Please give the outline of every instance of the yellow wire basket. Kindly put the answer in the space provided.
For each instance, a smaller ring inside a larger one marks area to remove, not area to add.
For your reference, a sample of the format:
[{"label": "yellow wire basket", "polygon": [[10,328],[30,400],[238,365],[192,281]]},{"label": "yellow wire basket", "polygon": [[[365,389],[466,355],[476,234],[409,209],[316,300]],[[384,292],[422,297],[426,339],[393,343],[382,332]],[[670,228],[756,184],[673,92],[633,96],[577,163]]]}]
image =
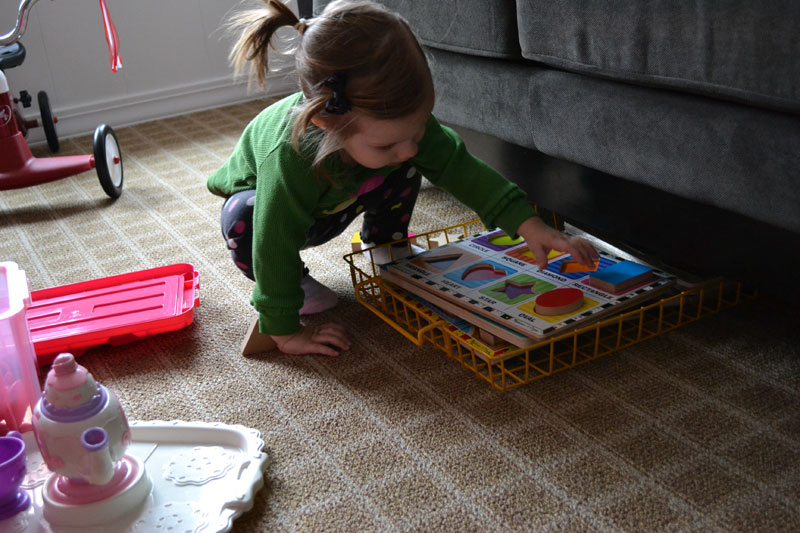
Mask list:
[{"label": "yellow wire basket", "polygon": [[374,261],[374,251],[386,246],[390,255],[400,242],[410,246],[412,241],[428,249],[466,237],[485,229],[478,219],[468,222],[417,235],[409,239],[347,254],[343,259],[348,263],[357,301],[419,347],[428,342],[496,389],[503,391],[552,375],[663,334],[755,297],[743,291],[741,284],[720,279],[687,288],[677,288],[673,293],[640,307],[522,348],[511,346],[501,351],[492,351],[424,305],[405,291],[378,276],[379,268]]}]

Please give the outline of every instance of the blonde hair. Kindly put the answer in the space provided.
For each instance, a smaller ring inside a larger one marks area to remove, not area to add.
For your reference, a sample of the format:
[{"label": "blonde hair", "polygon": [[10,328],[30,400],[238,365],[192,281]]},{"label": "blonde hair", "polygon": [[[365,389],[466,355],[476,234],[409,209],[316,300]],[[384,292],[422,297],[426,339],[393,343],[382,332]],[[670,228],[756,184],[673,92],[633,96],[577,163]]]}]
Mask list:
[{"label": "blonde hair", "polygon": [[[431,75],[425,55],[408,23],[400,16],[379,4],[363,0],[337,0],[328,4],[320,15],[307,21],[299,19],[281,0],[262,0],[266,7],[239,12],[230,18],[229,27],[242,32],[231,52],[231,59],[238,74],[249,64],[251,80],[264,87],[269,67],[269,48],[277,49],[275,32],[279,27],[292,26],[302,35],[295,53],[296,70],[304,97],[294,110],[292,140],[295,149],[300,152],[300,139],[315,143],[316,151],[312,165],[318,175],[326,176],[324,165],[329,156],[341,149],[343,140],[353,133],[352,114],[341,111],[334,115],[325,110],[334,95],[330,79],[345,80],[341,95],[353,109],[371,118],[392,119],[407,117],[433,100],[434,93]],[[317,139],[307,135],[312,119],[317,115],[326,117],[333,127],[316,132]]]}]

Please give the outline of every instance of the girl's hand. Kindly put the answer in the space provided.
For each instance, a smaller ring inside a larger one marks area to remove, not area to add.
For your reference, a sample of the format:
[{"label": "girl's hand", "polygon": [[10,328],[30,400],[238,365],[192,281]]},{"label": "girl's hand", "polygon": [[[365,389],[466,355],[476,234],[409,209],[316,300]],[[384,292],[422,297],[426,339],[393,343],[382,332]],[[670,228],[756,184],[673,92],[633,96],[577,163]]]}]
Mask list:
[{"label": "girl's hand", "polygon": [[294,334],[282,336],[275,335],[271,336],[280,351],[287,354],[299,355],[312,354],[320,354],[330,356],[338,356],[340,352],[351,348],[345,330],[341,325],[333,323],[326,323],[318,326],[305,326]]},{"label": "girl's hand", "polygon": [[570,253],[574,259],[586,266],[593,266],[594,262],[599,259],[599,255],[595,248],[585,238],[571,237],[547,225],[538,217],[531,217],[523,222],[517,230],[517,234],[525,239],[530,250],[536,259],[539,269],[545,269],[548,263],[548,253],[552,250]]}]

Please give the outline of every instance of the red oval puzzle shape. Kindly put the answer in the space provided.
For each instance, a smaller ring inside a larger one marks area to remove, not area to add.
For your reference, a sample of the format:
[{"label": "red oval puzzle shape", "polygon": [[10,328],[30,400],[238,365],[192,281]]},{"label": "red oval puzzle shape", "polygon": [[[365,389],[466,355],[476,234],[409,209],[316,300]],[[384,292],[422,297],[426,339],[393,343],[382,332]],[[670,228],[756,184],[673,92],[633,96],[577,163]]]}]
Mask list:
[{"label": "red oval puzzle shape", "polygon": [[557,288],[542,294],[536,298],[535,305],[535,312],[542,315],[551,316],[565,314],[578,309],[583,305],[584,295],[580,289],[574,288]]}]

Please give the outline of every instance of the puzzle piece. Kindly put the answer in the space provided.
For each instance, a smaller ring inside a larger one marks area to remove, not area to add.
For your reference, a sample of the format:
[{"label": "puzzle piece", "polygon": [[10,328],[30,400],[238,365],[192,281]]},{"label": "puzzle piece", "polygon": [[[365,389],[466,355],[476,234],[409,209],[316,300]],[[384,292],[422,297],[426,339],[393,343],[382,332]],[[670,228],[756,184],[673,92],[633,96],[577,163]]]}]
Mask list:
[{"label": "puzzle piece", "polygon": [[433,257],[425,261],[428,265],[435,267],[443,271],[448,270],[457,260],[461,258],[462,254],[449,254],[436,257]]},{"label": "puzzle piece", "polygon": [[536,299],[535,308],[536,313],[546,316],[554,316],[566,314],[574,311],[578,309],[583,305],[584,299],[584,294],[580,289],[574,288],[557,288],[542,294]]},{"label": "puzzle piece", "polygon": [[560,273],[567,273],[592,272],[597,270],[600,261],[595,259],[592,266],[587,266],[580,263],[574,259],[565,259],[560,266]]},{"label": "puzzle piece", "polygon": [[[520,260],[532,265],[537,265],[537,260],[534,255],[526,245],[506,252],[506,255]],[[549,262],[558,257],[565,255],[565,252],[562,252],[554,250],[549,250],[547,257]]]},{"label": "puzzle piece", "polygon": [[488,240],[492,245],[503,247],[512,246],[520,243],[524,240],[521,236],[513,239],[508,235],[504,233],[490,238]]},{"label": "puzzle piece", "polygon": [[462,275],[462,280],[469,281],[497,279],[503,277],[507,274],[505,270],[493,267],[491,264],[479,263],[468,268]]},{"label": "puzzle piece", "polygon": [[509,280],[501,287],[492,290],[493,292],[504,293],[510,300],[514,300],[521,295],[534,294],[534,290],[535,282],[523,283],[518,283]]},{"label": "puzzle piece", "polygon": [[614,294],[621,292],[629,288],[653,279],[654,275],[652,268],[628,260],[624,260],[594,273],[590,275],[588,282],[590,285]]}]

